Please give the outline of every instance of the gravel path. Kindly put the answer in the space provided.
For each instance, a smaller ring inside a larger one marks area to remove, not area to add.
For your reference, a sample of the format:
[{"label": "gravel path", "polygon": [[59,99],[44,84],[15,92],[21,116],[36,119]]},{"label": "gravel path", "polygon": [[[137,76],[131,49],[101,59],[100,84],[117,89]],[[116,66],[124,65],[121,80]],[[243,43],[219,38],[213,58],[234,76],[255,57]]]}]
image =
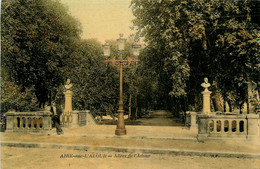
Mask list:
[{"label": "gravel path", "polygon": [[[91,152],[71,150],[43,149],[37,149],[2,147],[1,158],[1,169],[50,169],[116,169],[118,168],[125,169],[227,169],[260,169],[260,159],[250,159],[228,158],[219,158],[203,157],[177,156],[157,154],[123,153],[101,152]],[[67,153],[69,157],[66,157]]]},{"label": "gravel path", "polygon": [[174,118],[171,112],[169,112],[162,110],[158,110],[156,111],[152,111],[149,116],[150,117],[146,117],[136,120],[141,123],[138,125],[149,126],[183,126],[183,123],[179,122],[178,119]]}]

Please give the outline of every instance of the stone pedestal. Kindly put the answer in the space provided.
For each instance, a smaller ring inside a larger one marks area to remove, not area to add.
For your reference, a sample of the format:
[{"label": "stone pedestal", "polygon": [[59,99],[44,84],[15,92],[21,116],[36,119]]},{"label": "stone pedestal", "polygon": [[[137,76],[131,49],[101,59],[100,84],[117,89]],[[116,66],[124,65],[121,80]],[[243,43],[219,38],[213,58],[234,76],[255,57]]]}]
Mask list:
[{"label": "stone pedestal", "polygon": [[190,112],[190,129],[193,130],[197,130],[198,129],[197,126],[197,113],[195,112]]},{"label": "stone pedestal", "polygon": [[69,90],[65,92],[64,91],[65,99],[65,107],[64,112],[67,113],[71,113],[72,111],[72,96],[73,92]]},{"label": "stone pedestal", "polygon": [[44,114],[43,119],[44,122],[43,127],[48,130],[51,130],[52,128],[52,124],[51,113],[49,112],[45,112],[45,116]]},{"label": "stone pedestal", "polygon": [[61,116],[61,123],[64,125],[69,125],[72,121],[72,113],[71,115],[72,109],[72,96],[73,92],[69,90],[68,89],[65,93],[64,91],[65,99],[65,105],[64,112]]},{"label": "stone pedestal", "polygon": [[210,105],[210,94],[213,93],[207,90],[206,90],[202,92],[203,96],[203,106],[202,113],[205,114],[211,114]]},{"label": "stone pedestal", "polygon": [[252,141],[256,141],[260,142],[259,139],[259,125],[258,127],[259,119],[259,115],[255,114],[247,114],[248,125],[247,130],[248,128],[248,140]]}]

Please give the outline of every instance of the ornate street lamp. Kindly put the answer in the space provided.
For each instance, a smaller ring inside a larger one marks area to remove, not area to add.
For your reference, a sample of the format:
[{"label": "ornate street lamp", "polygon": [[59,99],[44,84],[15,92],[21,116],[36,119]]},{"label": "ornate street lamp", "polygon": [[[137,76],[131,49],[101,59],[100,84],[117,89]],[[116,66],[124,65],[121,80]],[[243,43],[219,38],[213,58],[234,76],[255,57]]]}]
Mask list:
[{"label": "ornate street lamp", "polygon": [[[104,62],[108,63],[112,63],[112,65],[120,69],[120,97],[119,101],[118,118],[118,122],[117,127],[115,131],[115,134],[120,136],[121,135],[126,135],[126,131],[124,122],[124,118],[123,99],[123,68],[125,68],[131,66],[131,64],[139,61],[139,59],[136,59],[128,57],[128,59],[123,59],[122,54],[123,49],[124,51],[126,39],[123,38],[123,34],[120,34],[120,38],[118,39],[117,40],[117,47],[119,51],[120,56],[119,59],[114,59],[116,58],[110,59],[108,59]],[[136,43],[132,46],[133,55],[136,57],[139,56],[141,46]],[[107,41],[106,43],[103,47],[104,56],[107,57],[111,56],[110,55],[110,46]]]}]

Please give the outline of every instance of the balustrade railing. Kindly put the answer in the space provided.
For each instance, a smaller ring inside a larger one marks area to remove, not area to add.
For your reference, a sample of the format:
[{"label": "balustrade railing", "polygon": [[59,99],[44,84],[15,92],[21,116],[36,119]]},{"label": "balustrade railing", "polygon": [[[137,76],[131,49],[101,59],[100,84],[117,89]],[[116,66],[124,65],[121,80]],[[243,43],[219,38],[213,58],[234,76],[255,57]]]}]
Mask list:
[{"label": "balustrade railing", "polygon": [[34,132],[39,132],[43,131],[50,130],[52,129],[51,112],[45,111],[40,111],[38,112],[8,112],[5,114],[6,118],[6,131],[15,131]]},{"label": "balustrade railing", "polygon": [[233,135],[242,134],[246,134],[247,128],[247,123],[246,119],[224,119],[214,118],[209,120],[208,129],[211,134],[219,134],[217,133],[224,134],[235,134]]},{"label": "balustrade railing", "polygon": [[203,140],[212,138],[216,139],[216,138],[220,139],[225,138],[240,138],[247,139],[258,138],[259,136],[259,126],[257,125],[259,120],[259,116],[252,114],[235,114],[229,115],[231,114],[215,115],[211,115],[199,114],[198,117],[198,138],[199,140]]}]

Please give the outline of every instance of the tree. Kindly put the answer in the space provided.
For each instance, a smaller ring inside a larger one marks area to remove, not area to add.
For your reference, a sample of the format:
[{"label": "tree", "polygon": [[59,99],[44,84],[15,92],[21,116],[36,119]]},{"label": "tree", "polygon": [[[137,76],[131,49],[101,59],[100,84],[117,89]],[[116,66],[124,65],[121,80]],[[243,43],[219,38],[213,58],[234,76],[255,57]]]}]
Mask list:
[{"label": "tree", "polygon": [[[84,110],[89,109],[93,113],[97,115],[102,115],[103,113],[112,114],[116,111],[116,106],[118,95],[118,74],[116,70],[112,67],[105,65],[105,59],[103,56],[100,43],[92,39],[87,40],[83,40],[78,42],[75,49],[72,53],[70,57],[66,59],[66,63],[64,71],[64,77],[71,79],[73,86],[73,109]],[[64,93],[60,93],[61,97]]]},{"label": "tree", "polygon": [[179,111],[184,111],[192,107],[199,112],[201,100],[200,95],[201,89],[200,85],[204,77],[208,77],[211,81],[215,81],[223,94],[225,100],[229,92],[235,91],[240,93],[246,90],[241,88],[241,83],[257,80],[255,74],[259,73],[259,56],[257,50],[259,47],[257,30],[260,29],[255,17],[256,7],[255,1],[242,1],[234,0],[230,1],[200,0],[174,1],[150,1],[132,0],[132,8],[135,18],[134,23],[140,35],[144,37],[147,45],[144,55],[150,66],[145,71],[156,72],[158,79],[158,96],[163,105],[175,105],[173,110],[177,115]]},{"label": "tree", "polygon": [[22,111],[29,111],[27,110],[33,111],[38,110],[37,107],[37,101],[36,97],[31,88],[30,89],[26,88],[22,93],[21,90],[21,86],[19,86],[8,80],[7,76],[5,74],[7,73],[4,71],[1,72],[2,77],[1,78],[1,101],[0,99],[1,107],[1,116],[6,112],[9,110]]},{"label": "tree", "polygon": [[78,21],[68,14],[67,10],[59,1],[53,0],[15,0],[10,2],[10,3],[1,14],[2,22],[1,21],[2,33],[2,48],[1,52],[2,58],[2,66],[7,72],[13,82],[21,87],[22,92],[26,90],[26,88],[32,88],[37,98],[38,102],[41,107],[48,101],[55,98],[56,89],[65,81],[62,75],[62,69],[65,65],[64,60],[69,57],[75,46],[75,41],[79,40],[80,29]]}]

